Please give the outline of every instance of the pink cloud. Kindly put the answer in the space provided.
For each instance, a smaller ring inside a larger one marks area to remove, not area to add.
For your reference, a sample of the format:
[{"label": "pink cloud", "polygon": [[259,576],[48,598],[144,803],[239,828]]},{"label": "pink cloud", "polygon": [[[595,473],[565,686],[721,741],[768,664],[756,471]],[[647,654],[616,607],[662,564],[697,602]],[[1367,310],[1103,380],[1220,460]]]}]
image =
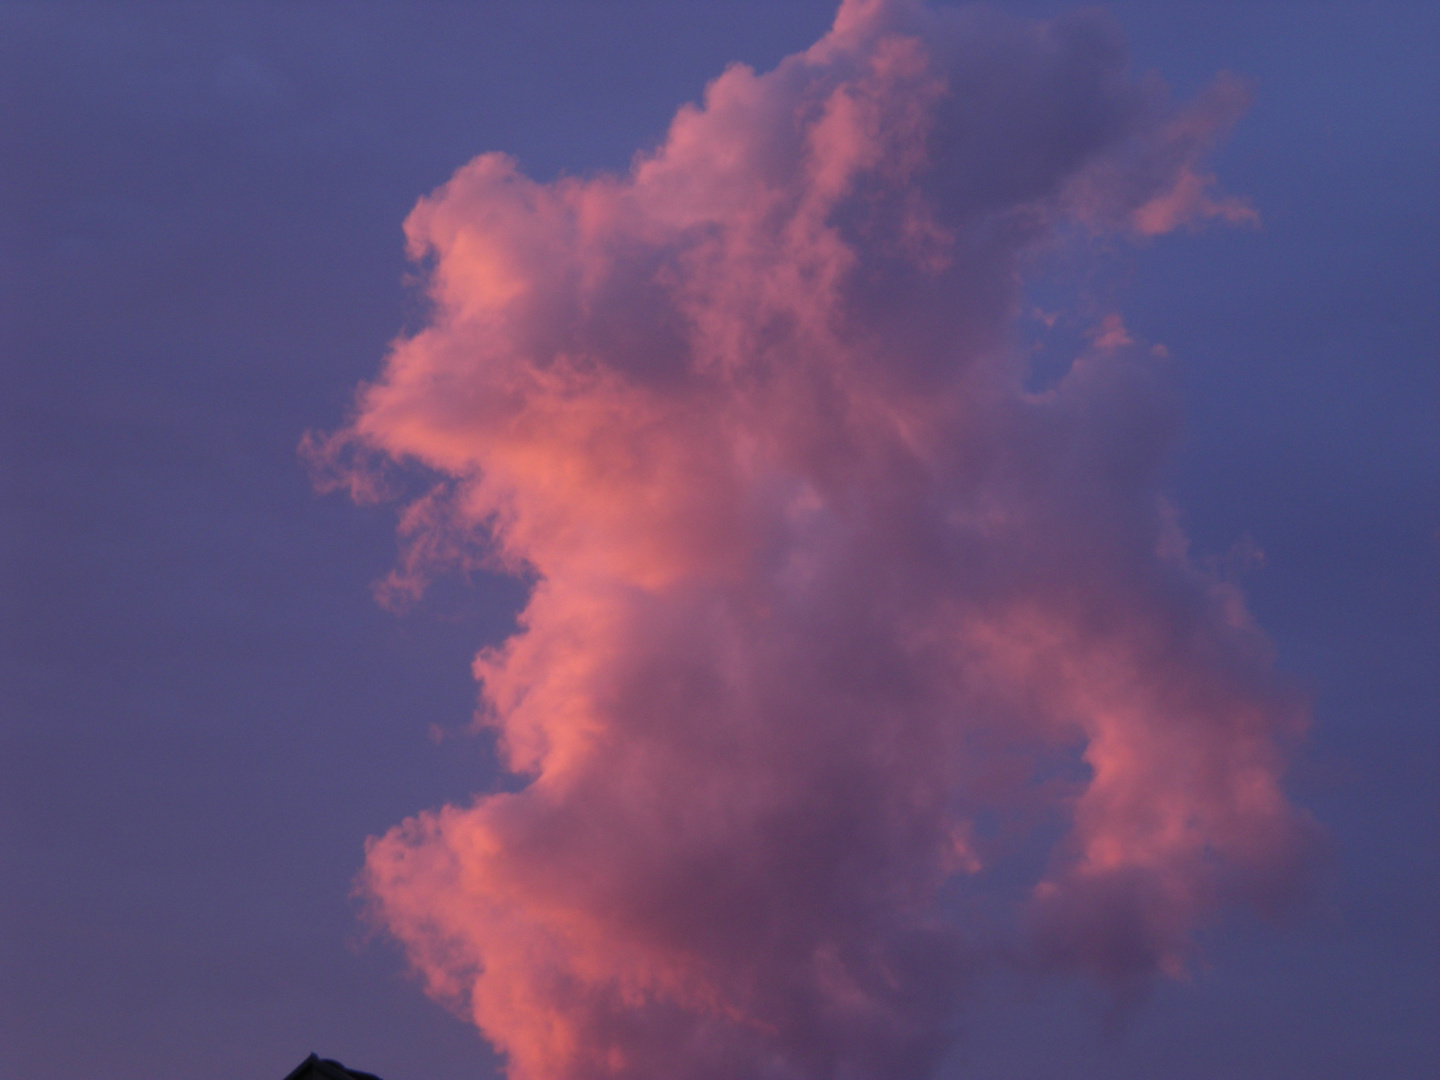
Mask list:
[{"label": "pink cloud", "polygon": [[[1066,222],[1140,236],[1220,215],[1199,162],[1239,107],[1229,82],[1190,106],[1173,106],[1155,81],[1131,79],[1116,32],[1092,15],[1041,24],[875,0],[844,3],[829,36],[766,74],[730,67],[626,175],[533,182],[504,154],[482,154],[416,207],[405,226],[412,255],[431,260],[429,325],[397,343],[348,427],[310,452],[362,496],[375,460],[422,466],[436,483],[403,517],[404,560],[392,587],[413,592],[437,563],[485,559],[536,581],[514,636],[476,657],[484,720],[523,787],[415,816],[370,843],[361,887],[435,995],[456,1004],[506,1056],[512,1078],[923,1076],[948,1046],[971,973],[1016,935],[1039,961],[1125,981],[1184,970],[1193,931],[1224,903],[1270,904],[1298,874],[1310,828],[1280,791],[1284,745],[1304,727],[1305,711],[1271,672],[1271,653],[1234,587],[1191,561],[1159,482],[1175,419],[1163,376],[1115,315],[1056,387],[1031,395],[1016,331],[1022,266]],[[1005,928],[967,920],[957,896],[984,896],[1015,846],[1059,820],[1064,834]]]}]

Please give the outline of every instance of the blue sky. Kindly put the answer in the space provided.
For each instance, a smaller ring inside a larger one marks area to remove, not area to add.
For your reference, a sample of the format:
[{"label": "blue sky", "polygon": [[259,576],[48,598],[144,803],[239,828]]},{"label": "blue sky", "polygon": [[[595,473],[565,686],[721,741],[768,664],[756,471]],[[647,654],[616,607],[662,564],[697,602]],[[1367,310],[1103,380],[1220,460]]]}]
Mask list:
[{"label": "blue sky", "polygon": [[[382,611],[369,588],[395,561],[392,512],[315,494],[295,452],[302,433],[342,423],[356,383],[375,375],[390,340],[419,317],[399,227],[411,205],[478,152],[508,150],[536,177],[622,168],[732,59],[765,68],[820,36],[834,12],[807,2],[417,5],[0,6],[0,433],[4,453],[0,766],[0,1079],[143,1078],[200,1068],[220,1078],[282,1076],[312,1049],[394,1080],[489,1076],[494,1061],[475,1032],[423,997],[388,943],[367,937],[350,894],[366,840],[413,812],[494,784],[495,762],[483,739],[454,736],[473,712],[472,653],[505,633],[524,590],[500,578],[444,581],[411,613]],[[1291,773],[1290,792],[1330,833],[1330,863],[1313,903],[1281,927],[1232,918],[1205,932],[1206,964],[1117,1017],[1104,992],[1080,982],[1036,985],[997,978],[971,1010],[953,1076],[1425,1078],[1436,1074],[1440,907],[1435,769],[1440,762],[1440,264],[1438,15],[1424,4],[1110,4],[1141,70],[1153,68],[1185,97],[1223,68],[1253,79],[1254,103],[1215,160],[1223,186],[1254,201],[1263,227],[1162,238],[1117,258],[1111,290],[1133,330],[1166,345],[1179,374],[1186,425],[1171,484],[1198,554],[1233,562],[1257,618],[1314,704],[1314,728]],[[1231,553],[1253,544],[1265,557],[1244,569]],[[1054,13],[1061,5],[1011,4],[1019,15]]]}]

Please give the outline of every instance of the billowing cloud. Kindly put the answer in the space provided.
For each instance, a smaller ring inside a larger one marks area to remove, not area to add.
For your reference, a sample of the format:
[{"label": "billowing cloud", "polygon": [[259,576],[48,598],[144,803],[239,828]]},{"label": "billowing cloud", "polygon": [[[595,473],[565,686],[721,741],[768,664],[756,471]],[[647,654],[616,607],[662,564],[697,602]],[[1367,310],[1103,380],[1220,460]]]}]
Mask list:
[{"label": "billowing cloud", "polygon": [[412,255],[426,262],[433,307],[424,328],[398,342],[346,429],[310,450],[359,494],[372,494],[385,461],[422,469],[434,485],[401,519],[406,555],[389,589],[414,589],[437,564],[478,559],[534,580],[515,635],[476,657],[483,712],[518,788],[420,814],[370,842],[362,889],[435,995],[459,1005],[507,1057],[512,1079],[923,1077],[947,1049],[975,967],[999,952],[1128,984],[1184,969],[1194,929],[1223,904],[1276,905],[1298,876],[1309,828],[1281,793],[1282,748],[1304,723],[1236,589],[1193,563],[1160,481],[1176,418],[1157,356],[1110,316],[1063,378],[1041,393],[1027,389],[1026,351],[1016,333],[1025,270],[1055,238],[1146,237],[1209,217],[1249,220],[1248,207],[1214,194],[1203,156],[1240,110],[1242,90],[1225,80],[1188,107],[1173,105],[1157,82],[1131,77],[1117,32],[1096,15],[1035,24],[886,0],[847,0],[825,39],[766,74],[730,67],[627,174],[531,181],[504,154],[482,154],[416,207],[405,225]]}]

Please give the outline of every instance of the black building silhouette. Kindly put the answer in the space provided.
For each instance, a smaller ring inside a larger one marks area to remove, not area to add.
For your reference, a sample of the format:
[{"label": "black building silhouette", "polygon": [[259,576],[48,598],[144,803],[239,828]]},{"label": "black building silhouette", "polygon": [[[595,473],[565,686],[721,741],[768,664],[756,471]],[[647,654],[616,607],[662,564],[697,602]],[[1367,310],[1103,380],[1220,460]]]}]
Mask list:
[{"label": "black building silhouette", "polygon": [[381,1080],[370,1073],[348,1069],[336,1061],[329,1059],[322,1059],[312,1052],[309,1057],[287,1076],[284,1080]]}]

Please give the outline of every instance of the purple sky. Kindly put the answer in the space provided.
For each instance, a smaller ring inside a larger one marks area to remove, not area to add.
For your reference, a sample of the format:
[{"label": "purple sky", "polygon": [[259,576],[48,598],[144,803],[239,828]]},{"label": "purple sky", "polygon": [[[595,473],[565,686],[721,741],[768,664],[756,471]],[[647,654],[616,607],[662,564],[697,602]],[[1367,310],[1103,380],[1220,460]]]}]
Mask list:
[{"label": "purple sky", "polygon": [[[395,562],[394,513],[315,494],[295,451],[302,432],[340,426],[357,383],[376,375],[390,339],[421,319],[399,226],[416,201],[481,151],[506,150],[535,178],[624,167],[732,59],[766,69],[824,33],[832,4],[691,3],[138,7],[0,5],[0,355],[3,359],[3,718],[0,735],[0,1079],[281,1076],[312,1049],[393,1080],[489,1077],[494,1059],[473,1029],[426,999],[386,939],[368,940],[350,895],[365,841],[415,812],[495,786],[498,770],[484,738],[430,738],[466,725],[475,705],[470,656],[508,631],[524,590],[506,579],[444,580],[409,614],[382,611],[369,589]],[[1231,915],[1201,935],[1204,959],[1187,982],[1165,982],[1118,1018],[1102,987],[995,973],[980,985],[946,1076],[1427,1078],[1439,1071],[1440,871],[1434,772],[1440,761],[1440,395],[1437,188],[1440,19],[1426,5],[1110,4],[1140,70],[1155,69],[1185,98],[1224,68],[1253,79],[1254,103],[1214,160],[1224,188],[1251,199],[1264,226],[1164,237],[1117,257],[1107,288],[1135,334],[1165,343],[1178,369],[1186,427],[1170,483],[1198,557],[1219,560],[1253,542],[1264,564],[1237,571],[1255,616],[1313,702],[1314,728],[1288,779],[1289,794],[1328,830],[1331,856],[1313,901],[1281,927]],[[1017,15],[1052,15],[1061,5],[1006,4]]]}]

